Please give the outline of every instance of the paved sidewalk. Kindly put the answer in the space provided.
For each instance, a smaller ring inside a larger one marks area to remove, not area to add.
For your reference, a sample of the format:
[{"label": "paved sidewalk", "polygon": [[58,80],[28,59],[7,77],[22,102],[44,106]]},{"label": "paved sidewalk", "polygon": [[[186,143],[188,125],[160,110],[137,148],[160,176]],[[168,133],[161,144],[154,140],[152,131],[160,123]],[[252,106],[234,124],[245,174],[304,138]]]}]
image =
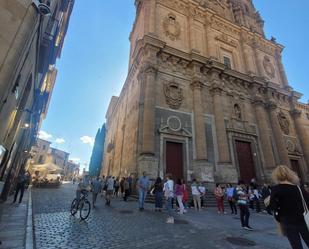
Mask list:
[{"label": "paved sidewalk", "polygon": [[[29,217],[28,210],[32,212],[32,211],[28,209],[29,203],[29,199],[31,202],[31,193],[26,189],[23,199],[22,203],[18,203],[12,204],[13,196],[10,196],[6,202],[0,204],[0,239],[2,243],[0,246],[0,249],[29,249],[29,241],[28,244],[26,243],[29,237],[29,233],[27,234],[27,220],[29,226],[28,215]],[[32,229],[32,223],[31,222],[30,236]],[[32,214],[29,218],[32,219]],[[31,210],[31,204],[30,207]]]}]

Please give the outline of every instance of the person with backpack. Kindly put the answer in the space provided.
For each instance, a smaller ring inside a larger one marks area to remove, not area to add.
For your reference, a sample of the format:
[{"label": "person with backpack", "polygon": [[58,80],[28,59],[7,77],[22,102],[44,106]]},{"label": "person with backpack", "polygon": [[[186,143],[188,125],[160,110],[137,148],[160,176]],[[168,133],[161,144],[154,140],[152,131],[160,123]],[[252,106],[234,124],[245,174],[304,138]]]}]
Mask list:
[{"label": "person with backpack", "polygon": [[234,195],[235,187],[234,187],[230,184],[228,184],[228,186],[226,190],[226,193],[227,199],[231,209],[231,213],[233,216],[233,214],[237,215],[237,212],[236,201],[234,197]]}]

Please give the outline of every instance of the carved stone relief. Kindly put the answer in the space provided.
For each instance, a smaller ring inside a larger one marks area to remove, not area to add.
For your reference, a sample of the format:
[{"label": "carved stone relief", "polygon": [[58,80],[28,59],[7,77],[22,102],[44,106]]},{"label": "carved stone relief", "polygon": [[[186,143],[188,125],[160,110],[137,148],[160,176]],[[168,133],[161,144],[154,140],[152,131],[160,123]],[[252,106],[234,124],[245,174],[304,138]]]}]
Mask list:
[{"label": "carved stone relief", "polygon": [[167,124],[170,130],[171,129],[173,131],[178,131],[182,128],[181,124],[181,120],[178,117],[174,116],[170,116],[167,120]]},{"label": "carved stone relief", "polygon": [[173,41],[174,41],[180,38],[181,30],[180,24],[179,23],[176,19],[176,15],[169,13],[165,19],[164,17],[163,23],[163,27],[165,35],[171,39]]},{"label": "carved stone relief", "polygon": [[289,135],[290,133],[290,125],[289,121],[283,112],[280,111],[278,114],[278,119],[280,126],[282,130],[285,135]]},{"label": "carved stone relief", "polygon": [[263,65],[265,71],[268,77],[269,76],[270,78],[274,78],[275,76],[275,69],[268,56],[264,56]]},{"label": "carved stone relief", "polygon": [[183,89],[178,85],[180,84],[173,82],[169,82],[171,83],[165,83],[164,86],[164,92],[166,100],[166,103],[173,109],[179,109],[182,103],[184,98],[183,93]]}]

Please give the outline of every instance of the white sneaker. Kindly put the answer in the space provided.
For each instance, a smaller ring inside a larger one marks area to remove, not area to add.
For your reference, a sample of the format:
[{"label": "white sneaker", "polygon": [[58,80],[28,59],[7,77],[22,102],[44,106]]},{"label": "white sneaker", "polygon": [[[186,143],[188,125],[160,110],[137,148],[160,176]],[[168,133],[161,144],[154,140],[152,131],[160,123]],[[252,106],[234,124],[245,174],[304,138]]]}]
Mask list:
[{"label": "white sneaker", "polygon": [[170,217],[168,218],[167,219],[166,223],[169,224],[173,224],[174,222],[174,218]]}]

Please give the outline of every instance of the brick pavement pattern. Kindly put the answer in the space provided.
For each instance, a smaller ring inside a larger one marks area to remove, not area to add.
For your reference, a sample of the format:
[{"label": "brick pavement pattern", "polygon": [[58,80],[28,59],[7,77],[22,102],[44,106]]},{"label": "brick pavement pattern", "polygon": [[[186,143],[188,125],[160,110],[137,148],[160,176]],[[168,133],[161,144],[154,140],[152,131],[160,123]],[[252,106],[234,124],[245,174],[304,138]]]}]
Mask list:
[{"label": "brick pavement pattern", "polygon": [[[183,249],[187,248],[194,249],[202,248],[213,249],[217,248],[230,249],[250,248],[259,249],[286,249],[290,248],[286,239],[278,236],[272,217],[261,214],[251,214],[251,225],[256,229],[251,233],[240,228],[239,218],[231,215],[217,215],[215,209],[210,209],[197,212],[189,210],[188,214],[181,216],[175,214],[177,224],[165,224],[166,214],[153,212],[153,205],[147,204],[145,212],[138,212],[137,207],[137,202],[133,201],[125,203],[121,200],[112,200],[111,207],[105,207],[102,198],[98,198],[97,208],[91,210],[90,217],[85,221],[80,221],[77,217],[72,217],[69,212],[71,202],[74,197],[76,185],[64,184],[58,189],[33,189],[33,203],[36,245],[37,249],[69,249],[81,248],[86,249],[117,248],[121,249],[140,248],[154,249],[159,248],[165,249],[176,248]],[[230,237],[246,239],[253,244],[236,245],[231,243],[226,239]]]}]

